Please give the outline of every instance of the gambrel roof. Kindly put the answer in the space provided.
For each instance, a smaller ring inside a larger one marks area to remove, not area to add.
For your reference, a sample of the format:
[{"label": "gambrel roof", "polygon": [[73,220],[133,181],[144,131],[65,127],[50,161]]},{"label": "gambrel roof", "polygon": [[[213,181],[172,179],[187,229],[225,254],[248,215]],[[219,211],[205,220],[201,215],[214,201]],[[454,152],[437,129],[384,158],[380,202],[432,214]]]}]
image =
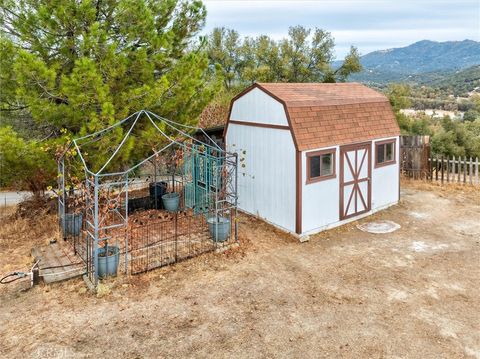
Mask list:
[{"label": "gambrel roof", "polygon": [[358,83],[256,83],[237,96],[232,102],[254,88],[259,88],[283,104],[285,109],[289,124],[297,149],[302,151],[337,145],[356,143],[375,139],[400,135],[400,130],[388,99],[383,95],[376,91]]}]

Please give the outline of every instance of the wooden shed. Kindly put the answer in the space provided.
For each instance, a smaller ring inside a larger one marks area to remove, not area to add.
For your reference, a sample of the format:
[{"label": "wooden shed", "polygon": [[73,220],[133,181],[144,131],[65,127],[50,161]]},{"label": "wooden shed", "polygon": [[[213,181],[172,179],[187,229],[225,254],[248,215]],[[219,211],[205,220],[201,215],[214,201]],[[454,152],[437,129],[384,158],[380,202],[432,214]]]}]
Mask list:
[{"label": "wooden shed", "polygon": [[399,139],[400,131],[388,99],[383,95],[358,83],[320,84],[315,83],[256,83],[232,99],[224,136],[228,151],[239,153],[238,203],[241,210],[257,216],[282,229],[300,235],[312,234],[359,218],[397,203],[399,199]]}]

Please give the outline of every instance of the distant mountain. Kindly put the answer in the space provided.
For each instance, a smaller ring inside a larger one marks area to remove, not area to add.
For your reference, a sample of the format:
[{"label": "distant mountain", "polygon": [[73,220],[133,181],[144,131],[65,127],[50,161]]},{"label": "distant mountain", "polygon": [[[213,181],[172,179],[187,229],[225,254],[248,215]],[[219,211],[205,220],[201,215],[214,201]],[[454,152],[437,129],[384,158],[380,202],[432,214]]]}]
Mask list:
[{"label": "distant mountain", "polygon": [[[437,42],[427,40],[423,40],[405,47],[375,51],[367,54],[361,57],[361,62],[364,69],[361,73],[352,75],[348,80],[370,83],[384,84],[390,82],[422,82],[430,77],[436,77],[436,73],[452,74],[456,71],[464,69],[476,65],[480,65],[480,43],[472,40]],[[337,66],[342,62],[340,61],[333,64]]]}]

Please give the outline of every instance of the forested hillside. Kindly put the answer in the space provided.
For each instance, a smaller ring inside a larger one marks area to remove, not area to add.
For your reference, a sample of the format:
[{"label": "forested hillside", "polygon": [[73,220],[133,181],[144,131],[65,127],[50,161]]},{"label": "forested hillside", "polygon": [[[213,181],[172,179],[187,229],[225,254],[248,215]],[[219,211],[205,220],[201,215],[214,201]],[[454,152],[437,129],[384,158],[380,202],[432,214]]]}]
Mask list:
[{"label": "forested hillside", "polygon": [[445,92],[449,92],[456,96],[468,96],[468,93],[477,89],[480,88],[480,64],[468,68],[447,73],[438,75],[436,78],[428,79],[423,79],[422,83],[429,86],[437,88]]},{"label": "forested hillside", "polygon": [[480,43],[472,40],[439,42],[423,40],[402,48],[397,48],[375,51],[361,56],[360,61],[363,67],[363,71],[352,76],[352,80],[364,82],[383,84],[394,82],[416,82],[421,83],[435,74],[450,73],[480,64]]}]

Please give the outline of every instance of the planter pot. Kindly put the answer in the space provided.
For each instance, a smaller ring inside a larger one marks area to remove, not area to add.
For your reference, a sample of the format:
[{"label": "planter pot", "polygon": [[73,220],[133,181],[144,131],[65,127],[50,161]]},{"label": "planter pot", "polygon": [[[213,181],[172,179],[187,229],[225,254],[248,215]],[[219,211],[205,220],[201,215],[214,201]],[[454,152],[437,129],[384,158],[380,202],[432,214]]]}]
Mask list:
[{"label": "planter pot", "polygon": [[70,235],[75,236],[79,236],[82,225],[83,215],[82,213],[75,214],[69,213],[70,214],[65,214],[64,223],[64,235],[66,236]]},{"label": "planter pot", "polygon": [[106,248],[99,248],[97,252],[98,254],[98,277],[116,276],[119,263],[119,247],[115,246],[109,246]]},{"label": "planter pot", "polygon": [[168,185],[167,182],[154,182],[149,184],[149,191],[151,204],[152,208],[158,209],[162,209],[163,208],[162,204],[162,196],[166,193]]},{"label": "planter pot", "polygon": [[230,219],[226,218],[220,216],[218,217],[214,217],[207,219],[207,222],[209,229],[210,234],[214,242],[223,242],[227,240],[230,234]]},{"label": "planter pot", "polygon": [[163,205],[166,210],[170,212],[174,212],[178,210],[179,204],[179,197],[180,197],[179,193],[178,193],[172,192],[174,193],[168,193],[163,195],[162,197]]}]

